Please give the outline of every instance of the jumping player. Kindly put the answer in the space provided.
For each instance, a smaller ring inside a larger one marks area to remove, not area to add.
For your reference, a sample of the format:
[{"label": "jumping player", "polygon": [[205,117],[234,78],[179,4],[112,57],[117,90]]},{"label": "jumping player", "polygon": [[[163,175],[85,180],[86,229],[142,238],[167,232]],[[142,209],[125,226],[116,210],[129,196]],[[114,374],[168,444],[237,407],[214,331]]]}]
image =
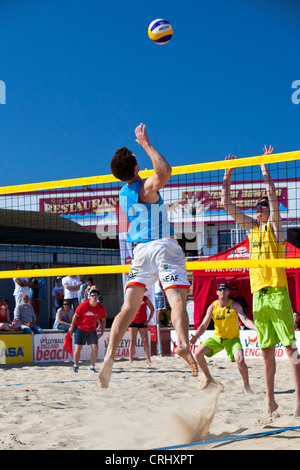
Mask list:
[{"label": "jumping player", "polygon": [[195,344],[196,340],[205,332],[212,318],[215,325],[215,331],[214,336],[205,340],[197,350],[195,357],[204,375],[205,380],[201,388],[205,389],[210,382],[215,382],[210,373],[204,356],[211,357],[224,349],[231,362],[236,362],[244,383],[244,388],[247,393],[251,393],[251,389],[249,383],[248,369],[244,359],[243,349],[239,337],[239,330],[238,319],[240,319],[246,327],[255,330],[255,325],[244,313],[241,305],[237,302],[229,298],[229,285],[225,282],[220,282],[217,287],[217,293],[218,299],[209,306],[202,322],[190,340],[190,344]]},{"label": "jumping player", "polygon": [[[295,341],[293,319],[293,313],[289,296],[286,275],[284,268],[262,267],[258,268],[250,268],[250,275],[251,291],[253,295],[253,317],[256,328],[259,346],[262,350],[266,388],[266,415],[270,416],[278,408],[274,394],[274,383],[276,366],[275,361],[275,345],[280,342],[284,345],[291,364],[296,392],[296,399],[295,416],[300,417],[300,359]],[[246,230],[249,238],[250,252],[250,259],[271,259],[284,258],[285,240],[275,186],[266,165],[262,164],[261,169],[265,184],[267,197],[261,198],[256,207],[256,220],[246,215],[236,206],[231,201],[230,190],[233,168],[226,169],[223,183],[221,204],[234,220]],[[264,146],[264,155],[273,153],[273,148]],[[237,158],[229,154],[229,159]]]},{"label": "jumping player", "polygon": [[128,327],[137,313],[143,300],[145,290],[150,288],[156,281],[160,280],[172,310],[172,323],[177,333],[178,345],[176,353],[188,363],[193,376],[197,376],[198,372],[197,364],[190,352],[188,334],[189,323],[186,308],[187,293],[190,285],[187,279],[184,254],[181,248],[173,237],[174,232],[167,216],[167,211],[159,192],[167,184],[172,172],[171,167],[164,157],[151,145],[143,123],[135,129],[136,140],[143,148],[153,164],[154,174],[145,180],[141,179],[139,175],[139,166],[135,156],[131,151],[124,147],[117,150],[111,161],[111,170],[113,175],[126,183],[120,192],[120,205],[130,224],[127,236],[127,241],[137,243],[134,253],[134,257],[127,282],[124,303],[120,312],[116,317],[112,325],[109,343],[102,367],[99,374],[99,380],[102,388],[108,388],[111,376],[116,349]]}]

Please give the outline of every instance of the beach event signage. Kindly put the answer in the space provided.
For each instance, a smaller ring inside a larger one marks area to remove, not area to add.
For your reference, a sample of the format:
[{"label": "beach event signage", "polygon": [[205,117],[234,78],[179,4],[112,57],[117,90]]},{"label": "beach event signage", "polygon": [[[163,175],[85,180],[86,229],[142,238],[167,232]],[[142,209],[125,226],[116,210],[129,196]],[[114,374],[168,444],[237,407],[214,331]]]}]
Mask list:
[{"label": "beach event signage", "polygon": [[[262,358],[262,354],[261,350],[258,345],[256,332],[252,330],[240,330],[240,338],[246,360],[251,359],[258,359]],[[214,330],[207,330],[196,342],[191,349],[193,354],[195,354],[197,348],[203,343],[205,339],[214,335]],[[279,359],[288,359],[284,346],[280,343],[276,345],[275,353],[275,357]],[[177,346],[177,336],[175,330],[171,330],[171,354],[176,355],[175,351]],[[298,351],[300,351],[300,332],[295,331],[295,334]],[[214,356],[216,358],[225,358],[227,357],[225,349]],[[192,334],[195,335],[195,330],[189,332],[189,340]]]},{"label": "beach event signage", "polygon": [[20,334],[0,334],[0,364],[30,363],[33,361],[33,348],[32,335]]},{"label": "beach event signage", "polygon": [[[34,355],[34,362],[40,363],[43,362],[55,362],[72,361],[73,359],[69,353],[63,349],[63,345],[65,336],[65,333],[43,333],[34,335],[34,341],[33,345]],[[129,331],[127,331],[121,341],[116,352],[116,358],[129,358],[129,346],[130,340]],[[99,347],[97,359],[103,360],[109,342],[110,330],[106,330],[98,343]],[[138,334],[135,350],[135,357],[145,357],[143,344]],[[91,347],[86,345],[82,349],[80,359],[84,361],[90,359]],[[74,350],[74,334],[73,336],[73,352]]]}]

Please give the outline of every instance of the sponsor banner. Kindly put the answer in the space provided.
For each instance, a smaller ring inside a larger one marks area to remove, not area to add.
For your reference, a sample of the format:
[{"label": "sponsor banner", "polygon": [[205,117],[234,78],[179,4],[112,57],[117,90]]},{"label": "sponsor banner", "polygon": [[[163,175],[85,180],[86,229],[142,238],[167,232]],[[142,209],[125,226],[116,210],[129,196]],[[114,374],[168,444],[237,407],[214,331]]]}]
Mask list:
[{"label": "sponsor banner", "polygon": [[[252,330],[240,330],[240,338],[241,342],[244,352],[245,360],[262,358],[262,354],[261,350],[258,345],[256,332]],[[214,336],[214,330],[207,330],[196,342],[191,348],[192,353],[194,354],[199,346],[209,337]],[[284,346],[280,343],[276,345],[275,354],[276,359],[288,359]],[[177,335],[175,330],[171,330],[171,354],[176,356],[177,339]],[[298,351],[300,351],[300,332],[295,331],[295,334]],[[212,357],[216,358],[225,358],[228,356],[224,350]],[[195,334],[195,330],[189,330],[189,339]]]},{"label": "sponsor banner", "polygon": [[60,362],[65,361],[72,360],[72,356],[68,352],[63,349],[63,345],[65,336],[65,333],[49,333],[35,334],[34,337],[33,350],[34,348],[34,362],[40,363],[41,362]]},{"label": "sponsor banner", "polygon": [[[73,361],[73,357],[66,351],[63,348],[65,333],[47,333],[43,334],[38,334],[34,335],[33,349],[34,353],[34,362],[40,363],[41,362],[52,362]],[[129,331],[127,331],[121,341],[116,352],[116,358],[129,358],[129,348],[130,338]],[[110,330],[106,330],[98,342],[99,349],[97,359],[103,360],[109,342]],[[134,358],[145,357],[143,343],[139,334],[137,336]],[[83,345],[81,353],[80,360],[90,360],[91,347],[87,345]],[[74,334],[73,337],[73,352],[74,350]],[[30,362],[28,361],[22,360],[21,362]],[[149,339],[149,345],[150,343],[150,337]]]},{"label": "sponsor banner", "polygon": [[[129,354],[130,334],[128,330],[123,337],[117,349],[115,356],[116,359],[121,358],[129,358]],[[110,331],[105,331],[103,335],[100,339],[99,344],[98,358],[103,359],[105,355],[108,346],[110,334]],[[135,353],[134,357],[137,358],[145,357],[144,349],[142,340],[139,334],[137,336],[135,348]],[[149,345],[150,343],[149,331],[148,333]]]},{"label": "sponsor banner", "polygon": [[22,334],[0,335],[0,336],[0,364],[28,363],[33,362],[33,350],[32,335]]}]

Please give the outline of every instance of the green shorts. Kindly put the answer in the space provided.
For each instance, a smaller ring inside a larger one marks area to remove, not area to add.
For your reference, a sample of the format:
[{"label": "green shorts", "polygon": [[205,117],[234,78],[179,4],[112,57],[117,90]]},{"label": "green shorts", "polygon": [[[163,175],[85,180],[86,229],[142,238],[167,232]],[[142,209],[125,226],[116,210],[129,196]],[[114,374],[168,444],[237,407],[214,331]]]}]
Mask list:
[{"label": "green shorts", "polygon": [[243,349],[240,341],[239,337],[234,338],[230,339],[222,339],[216,336],[211,337],[206,339],[200,346],[210,349],[211,353],[206,354],[207,357],[211,357],[221,351],[225,349],[226,352],[231,362],[235,362],[234,353],[238,350]]},{"label": "green shorts", "polygon": [[259,347],[263,349],[280,343],[284,346],[291,346],[295,341],[294,325],[293,316],[293,312],[289,296],[286,288],[282,287],[269,287],[253,293],[253,318],[256,328],[258,343]]}]

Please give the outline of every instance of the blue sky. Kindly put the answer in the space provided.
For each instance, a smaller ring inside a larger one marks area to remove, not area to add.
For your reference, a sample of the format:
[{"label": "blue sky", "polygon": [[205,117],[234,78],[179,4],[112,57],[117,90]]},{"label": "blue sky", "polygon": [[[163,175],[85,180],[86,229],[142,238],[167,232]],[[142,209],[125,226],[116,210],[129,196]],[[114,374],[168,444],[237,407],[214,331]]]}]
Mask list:
[{"label": "blue sky", "polygon": [[[0,105],[1,134],[1,186],[105,174],[110,173],[109,162],[116,148],[127,145],[137,155],[142,169],[150,166],[148,158],[135,141],[134,128],[141,122],[146,123],[148,134],[153,145],[168,159],[172,166],[221,160],[228,152],[243,157],[261,154],[264,143],[272,144],[276,152],[299,150],[300,106],[292,103],[292,83],[300,78],[299,62],[300,8],[298,0],[209,0],[188,0],[184,2],[176,0],[135,0],[106,2],[99,0],[2,0],[0,6],[0,79],[6,83],[6,105]],[[152,19],[167,18],[174,28],[173,39],[166,45],[156,45],[148,39],[147,28]]]}]

